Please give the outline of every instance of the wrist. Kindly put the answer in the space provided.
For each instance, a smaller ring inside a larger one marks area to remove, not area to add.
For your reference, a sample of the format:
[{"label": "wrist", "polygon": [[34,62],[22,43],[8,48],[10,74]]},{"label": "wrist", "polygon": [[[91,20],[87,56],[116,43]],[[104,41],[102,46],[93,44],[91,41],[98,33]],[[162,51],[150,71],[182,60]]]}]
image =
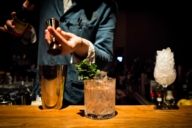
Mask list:
[{"label": "wrist", "polygon": [[80,60],[82,60],[86,58],[88,50],[87,49],[88,46],[87,45],[84,41],[85,40],[81,37],[79,37],[80,39],[78,40],[80,40],[76,47],[76,48],[73,54],[74,54],[74,56]]}]

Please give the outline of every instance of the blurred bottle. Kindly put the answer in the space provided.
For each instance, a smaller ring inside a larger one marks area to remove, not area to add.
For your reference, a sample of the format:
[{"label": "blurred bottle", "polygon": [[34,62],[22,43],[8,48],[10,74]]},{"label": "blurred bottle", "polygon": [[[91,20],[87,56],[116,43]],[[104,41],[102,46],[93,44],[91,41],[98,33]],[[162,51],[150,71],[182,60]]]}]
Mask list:
[{"label": "blurred bottle", "polygon": [[163,104],[163,100],[161,92],[159,92],[157,93],[156,102],[156,107],[157,109],[161,109]]},{"label": "blurred bottle", "polygon": [[188,81],[187,80],[182,84],[181,97],[182,98],[188,99],[189,98],[188,93]]},{"label": "blurred bottle", "polygon": [[153,103],[155,103],[156,97],[156,89],[158,85],[157,84],[154,80],[150,80],[150,101]]},{"label": "blurred bottle", "polygon": [[172,105],[175,101],[173,94],[174,93],[170,90],[167,90],[166,95],[166,101],[168,105],[168,106],[172,106]]}]

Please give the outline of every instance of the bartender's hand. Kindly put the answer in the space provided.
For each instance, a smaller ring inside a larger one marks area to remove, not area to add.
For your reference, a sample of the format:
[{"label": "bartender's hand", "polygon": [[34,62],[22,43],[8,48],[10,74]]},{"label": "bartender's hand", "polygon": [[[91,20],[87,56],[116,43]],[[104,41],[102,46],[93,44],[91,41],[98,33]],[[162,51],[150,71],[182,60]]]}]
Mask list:
[{"label": "bartender's hand", "polygon": [[58,41],[62,46],[62,53],[60,53],[64,55],[69,54],[75,54],[81,57],[86,57],[88,53],[89,44],[88,44],[83,40],[87,40],[85,39],[80,37],[72,33],[66,32],[62,30],[58,27],[57,29],[52,28],[54,27],[48,26],[46,30],[45,31],[45,40],[49,43],[51,43],[52,37],[55,37],[56,41]]},{"label": "bartender's hand", "polygon": [[7,32],[12,33],[15,27],[15,25],[13,23],[13,19],[9,19],[5,21],[7,22],[2,26],[0,26],[0,30],[3,32]]},{"label": "bartender's hand", "polygon": [[6,20],[6,23],[2,26],[0,26],[0,31],[5,32],[9,32],[8,29],[8,28],[13,29],[15,28],[15,24],[14,26],[13,21],[12,19],[10,19]]},{"label": "bartender's hand", "polygon": [[16,12],[12,12],[11,14],[11,18],[6,20],[5,24],[2,26],[0,26],[0,30],[4,32],[7,32],[14,35],[14,31],[16,26],[14,24],[14,17],[16,16]]},{"label": "bartender's hand", "polygon": [[6,32],[10,34],[15,37],[19,37],[23,34],[24,30],[22,27],[18,27],[18,23],[17,25],[15,21],[16,16],[16,12],[11,12],[11,18],[6,20],[6,21],[4,25],[0,27],[0,29],[2,32]]}]

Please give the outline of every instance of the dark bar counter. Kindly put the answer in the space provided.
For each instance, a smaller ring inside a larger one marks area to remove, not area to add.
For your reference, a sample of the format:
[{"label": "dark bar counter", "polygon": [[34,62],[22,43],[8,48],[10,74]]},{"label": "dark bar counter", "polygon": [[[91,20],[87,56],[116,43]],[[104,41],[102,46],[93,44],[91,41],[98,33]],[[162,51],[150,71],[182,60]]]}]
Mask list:
[{"label": "dark bar counter", "polygon": [[117,115],[111,119],[101,120],[96,120],[90,119],[84,116],[84,106],[68,106],[60,110],[49,110],[51,109],[42,110],[39,106],[21,105],[0,105],[0,128],[13,128],[11,127],[18,128],[192,128],[192,106],[183,106],[176,110],[160,110],[154,109],[154,105],[117,105],[116,108]]}]

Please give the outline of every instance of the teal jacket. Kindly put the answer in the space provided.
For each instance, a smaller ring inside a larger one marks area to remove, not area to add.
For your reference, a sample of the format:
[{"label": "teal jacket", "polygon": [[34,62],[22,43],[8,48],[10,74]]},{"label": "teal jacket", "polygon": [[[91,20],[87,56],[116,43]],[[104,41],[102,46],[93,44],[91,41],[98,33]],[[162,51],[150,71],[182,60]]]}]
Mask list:
[{"label": "teal jacket", "polygon": [[64,12],[63,4],[63,0],[41,0],[40,9],[39,45],[38,50],[38,65],[48,65],[67,64],[67,79],[65,85],[65,91],[64,96],[65,100],[69,101],[70,103],[75,104],[83,100],[83,82],[78,80],[78,73],[75,68],[70,62],[71,55],[63,56],[61,55],[53,56],[47,53],[48,47],[47,43],[44,40],[45,21],[50,18],[53,17],[60,20],[60,27],[65,31],[73,33],[81,37],[85,38],[93,43],[95,49],[96,57],[96,63],[100,69],[104,68],[108,62],[112,61],[113,57],[113,46],[114,36],[116,25],[116,10],[117,12],[116,4],[111,1],[113,0],[74,0],[72,7],[65,13]]}]

